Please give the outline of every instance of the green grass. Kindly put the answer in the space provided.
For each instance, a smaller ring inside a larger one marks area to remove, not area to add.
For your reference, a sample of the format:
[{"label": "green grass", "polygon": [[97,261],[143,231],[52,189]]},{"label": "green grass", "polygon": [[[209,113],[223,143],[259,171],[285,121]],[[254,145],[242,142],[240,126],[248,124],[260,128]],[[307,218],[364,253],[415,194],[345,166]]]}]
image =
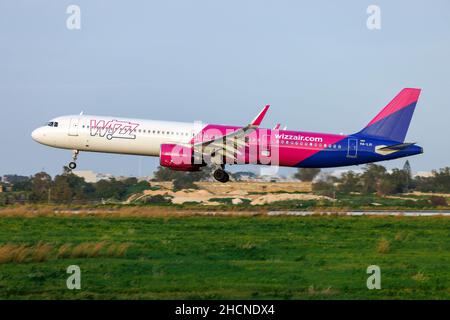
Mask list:
[{"label": "green grass", "polygon": [[[21,217],[0,218],[0,245],[13,244],[32,246],[48,244],[53,248],[44,261],[25,260],[21,262],[13,261],[0,264],[0,299],[234,299],[400,299],[450,299],[450,218],[364,217],[191,217],[135,218],[55,217],[25,218]],[[99,254],[89,257],[57,256],[56,249],[65,244],[75,245],[101,242],[109,245],[125,243],[129,245],[124,255]],[[74,263],[82,269],[82,290],[66,290],[66,268]],[[368,290],[366,268],[374,264],[381,267],[381,290]]]}]

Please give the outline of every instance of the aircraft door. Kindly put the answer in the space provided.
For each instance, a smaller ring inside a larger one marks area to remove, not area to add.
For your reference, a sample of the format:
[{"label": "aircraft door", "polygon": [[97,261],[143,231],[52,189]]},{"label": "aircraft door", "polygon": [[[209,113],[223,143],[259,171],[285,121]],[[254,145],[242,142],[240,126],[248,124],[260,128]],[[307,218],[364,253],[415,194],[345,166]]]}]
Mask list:
[{"label": "aircraft door", "polygon": [[70,136],[78,136],[79,124],[80,118],[71,118],[70,121],[69,129],[68,134]]},{"label": "aircraft door", "polygon": [[349,139],[348,140],[348,146],[347,157],[350,158],[356,158],[357,156],[358,143],[358,139],[351,138]]}]

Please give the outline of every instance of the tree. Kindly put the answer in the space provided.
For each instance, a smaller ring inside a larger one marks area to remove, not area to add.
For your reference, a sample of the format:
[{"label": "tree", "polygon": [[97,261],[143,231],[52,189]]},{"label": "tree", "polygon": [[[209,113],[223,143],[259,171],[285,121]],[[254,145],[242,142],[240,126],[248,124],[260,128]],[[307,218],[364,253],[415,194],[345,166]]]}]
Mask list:
[{"label": "tree", "polygon": [[58,203],[67,203],[72,201],[73,195],[73,191],[68,181],[67,176],[63,175],[59,175],[55,177],[54,186],[52,192],[52,199]]},{"label": "tree", "polygon": [[102,180],[98,181],[95,185],[95,194],[97,199],[116,199],[118,200],[123,198],[126,193],[126,185],[122,182],[113,178],[109,180]]},{"label": "tree", "polygon": [[154,172],[154,176],[153,180],[158,181],[171,181],[175,179],[181,175],[183,175],[183,172],[170,169],[166,167],[158,166],[157,170]]},{"label": "tree", "polygon": [[173,180],[186,178],[189,174],[189,178],[193,181],[199,181],[204,180],[210,177],[212,173],[213,168],[207,166],[198,171],[194,172],[178,171],[174,170],[164,167],[159,166],[155,172],[154,171],[154,176],[153,180],[156,181],[173,181]]},{"label": "tree", "polygon": [[49,196],[49,191],[52,186],[52,179],[50,175],[44,172],[40,172],[38,173],[32,177],[32,184],[30,196],[30,201],[35,202],[39,202],[47,200]]},{"label": "tree", "polygon": [[56,176],[54,180],[54,185],[52,195],[53,200],[57,202],[70,202],[74,200],[84,200],[92,196],[94,192],[94,187],[90,184],[85,182],[84,178],[76,176],[69,170],[65,170],[63,174]]},{"label": "tree", "polygon": [[433,178],[435,187],[437,192],[441,192],[446,193],[450,192],[450,167],[446,167],[438,170],[433,170]]},{"label": "tree", "polygon": [[348,171],[348,172],[343,173],[341,179],[340,178],[340,183],[338,187],[339,191],[346,193],[355,192],[359,192],[361,189],[360,179],[360,175],[359,175],[352,171]]},{"label": "tree", "polygon": [[406,160],[404,165],[403,168],[404,173],[405,171],[406,185],[406,191],[409,191],[412,186],[411,184],[412,180],[412,172],[411,167],[409,161],[410,160]]},{"label": "tree", "polygon": [[[31,178],[27,177],[25,178],[27,179],[22,179],[16,182],[12,183],[12,190],[16,192],[21,191],[26,191],[28,192],[32,190],[32,182]],[[10,181],[9,179],[8,181]]]},{"label": "tree", "polygon": [[320,179],[312,184],[312,191],[315,193],[335,198],[335,184],[338,180],[337,178],[329,174],[323,175]]},{"label": "tree", "polygon": [[318,168],[299,168],[297,172],[297,173],[294,174],[294,178],[298,179],[304,182],[309,182],[313,181],[315,177],[319,174],[321,170]]},{"label": "tree", "polygon": [[126,191],[126,195],[127,197],[133,194],[140,193],[150,188],[150,185],[148,181],[143,181],[137,182],[137,178],[136,180],[136,183],[133,184],[125,183],[127,186]]},{"label": "tree", "polygon": [[173,191],[178,191],[184,189],[198,189],[194,182],[198,181],[196,176],[192,173],[186,173],[186,175],[180,176],[173,180]]},{"label": "tree", "polygon": [[377,186],[377,193],[381,195],[386,195],[402,193],[406,192],[407,180],[407,174],[404,170],[396,169],[398,168],[392,170],[392,173],[388,174],[385,174],[382,180]]},{"label": "tree", "polygon": [[377,190],[377,185],[381,183],[386,174],[386,170],[385,167],[371,163],[365,166],[365,171],[361,175],[361,192],[366,194],[373,193]]},{"label": "tree", "polygon": [[4,186],[12,186],[12,191],[16,192],[21,191],[27,191],[27,192],[31,191],[32,185],[31,178],[27,176],[23,176],[14,174],[7,174],[9,175],[4,175],[4,182],[5,182]]}]

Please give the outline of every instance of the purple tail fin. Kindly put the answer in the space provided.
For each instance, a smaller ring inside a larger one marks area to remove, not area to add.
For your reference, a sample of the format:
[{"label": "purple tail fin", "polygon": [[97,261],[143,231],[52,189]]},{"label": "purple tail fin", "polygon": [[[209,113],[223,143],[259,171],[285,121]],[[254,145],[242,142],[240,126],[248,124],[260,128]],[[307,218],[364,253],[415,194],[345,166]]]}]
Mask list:
[{"label": "purple tail fin", "polygon": [[360,135],[371,136],[377,138],[381,138],[400,142],[404,141],[412,116],[421,91],[421,89],[409,88],[405,88],[374,118],[369,123],[365,128],[357,133]]}]

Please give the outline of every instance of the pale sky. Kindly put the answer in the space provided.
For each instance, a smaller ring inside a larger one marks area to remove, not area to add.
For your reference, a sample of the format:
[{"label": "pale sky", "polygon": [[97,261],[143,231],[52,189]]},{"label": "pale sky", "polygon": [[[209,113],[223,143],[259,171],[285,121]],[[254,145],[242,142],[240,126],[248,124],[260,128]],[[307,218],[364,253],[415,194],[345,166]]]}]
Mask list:
[{"label": "pale sky", "polygon": [[[71,151],[48,148],[33,142],[30,136],[31,131],[54,116],[83,112],[91,114],[124,116],[162,120],[191,121],[200,120],[211,123],[244,125],[255,116],[266,103],[272,105],[262,125],[270,128],[278,122],[294,130],[336,133],[351,133],[361,130],[403,87],[419,87],[423,89],[406,141],[418,142],[424,148],[425,154],[409,158],[414,172],[449,166],[450,152],[448,140],[450,133],[450,4],[449,0],[423,1],[212,1],[204,0],[140,1],[82,0],[62,1],[34,1],[2,0],[0,4],[0,104],[2,112],[0,174],[16,173],[29,175],[43,169],[55,175],[70,161]],[[159,162],[157,158],[81,153],[78,161],[79,169],[127,175],[150,174]],[[66,28],[67,8],[72,3],[81,8],[81,30],[70,30]],[[381,30],[368,30],[366,8],[373,3],[381,8]],[[390,168],[403,165],[405,159],[381,163]],[[285,169],[284,173],[292,173],[296,169]]]}]

